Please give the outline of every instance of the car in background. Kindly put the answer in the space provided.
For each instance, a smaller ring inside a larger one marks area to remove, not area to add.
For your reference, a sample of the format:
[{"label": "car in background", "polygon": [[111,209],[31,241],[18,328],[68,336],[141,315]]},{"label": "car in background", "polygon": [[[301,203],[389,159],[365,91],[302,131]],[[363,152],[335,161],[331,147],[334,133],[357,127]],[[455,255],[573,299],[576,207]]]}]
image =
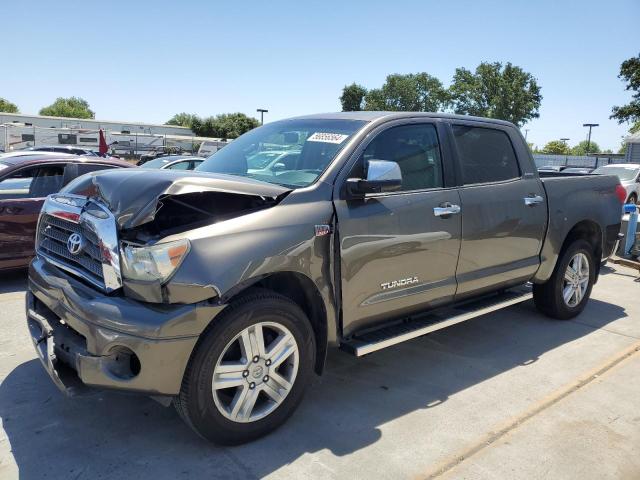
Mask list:
[{"label": "car in background", "polygon": [[623,164],[611,164],[600,167],[591,172],[594,174],[611,175],[617,175],[621,184],[625,189],[627,193],[627,203],[639,204],[640,194],[640,164],[625,163]]},{"label": "car in background", "polygon": [[589,174],[595,169],[588,167],[568,167],[563,170],[562,169],[562,173],[567,174]]},{"label": "car in background", "polygon": [[193,170],[205,160],[199,157],[174,155],[168,155],[145,162],[142,166],[142,168],[181,170]]},{"label": "car in background", "polygon": [[537,168],[538,172],[555,172],[553,173],[561,172],[567,168],[566,166],[552,165],[546,165],[548,166],[544,166]]},{"label": "car in background", "polygon": [[[60,154],[52,155],[45,152],[31,152],[32,155],[0,156],[0,270],[27,266],[33,256],[38,216],[45,198],[49,195],[57,192],[72,180],[86,173],[101,170],[131,167],[128,162],[92,157]],[[50,242],[57,242],[53,237]]]},{"label": "car in background", "polygon": [[96,152],[88,148],[84,148],[75,146],[55,145],[51,146],[46,146],[28,147],[22,151],[39,152],[45,152],[64,153],[76,155],[89,156],[101,156]]},{"label": "car in background", "polygon": [[286,151],[276,150],[272,151],[266,150],[253,155],[247,158],[247,166],[248,172],[252,173],[267,170],[271,171],[286,170],[293,170],[300,157],[301,151],[299,150],[284,150]]}]

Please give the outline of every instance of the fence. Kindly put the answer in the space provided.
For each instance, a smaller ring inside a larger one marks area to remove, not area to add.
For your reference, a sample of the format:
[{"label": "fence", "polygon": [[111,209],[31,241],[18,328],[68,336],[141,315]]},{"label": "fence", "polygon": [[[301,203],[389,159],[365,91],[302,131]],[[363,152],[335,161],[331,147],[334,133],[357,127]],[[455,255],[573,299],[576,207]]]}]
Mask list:
[{"label": "fence", "polygon": [[561,166],[584,167],[595,168],[612,163],[625,163],[624,155],[614,154],[607,154],[583,156],[563,155],[533,154],[533,155],[537,169],[544,166]]}]

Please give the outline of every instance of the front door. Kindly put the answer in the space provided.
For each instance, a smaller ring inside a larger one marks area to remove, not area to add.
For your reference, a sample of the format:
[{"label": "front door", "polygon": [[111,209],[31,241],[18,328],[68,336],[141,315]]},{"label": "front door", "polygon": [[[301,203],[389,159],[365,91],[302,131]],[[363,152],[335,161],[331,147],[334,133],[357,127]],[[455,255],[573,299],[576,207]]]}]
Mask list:
[{"label": "front door", "polygon": [[401,316],[451,300],[456,292],[455,272],[460,245],[461,229],[461,214],[440,215],[442,206],[460,205],[458,189],[450,183],[444,162],[436,122],[416,122],[380,129],[368,144],[363,147],[348,177],[365,178],[366,163],[372,159],[398,162],[403,179],[401,191],[368,195],[363,199],[336,199],[337,227],[340,245],[342,294],[344,335],[396,316]]}]

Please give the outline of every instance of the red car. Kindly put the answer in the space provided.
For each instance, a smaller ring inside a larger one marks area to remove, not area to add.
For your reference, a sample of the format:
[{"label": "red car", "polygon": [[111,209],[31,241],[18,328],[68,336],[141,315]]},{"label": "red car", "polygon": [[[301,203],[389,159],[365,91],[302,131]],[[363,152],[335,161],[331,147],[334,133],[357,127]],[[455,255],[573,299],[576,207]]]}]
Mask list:
[{"label": "red car", "polygon": [[43,202],[47,195],[58,192],[62,187],[77,177],[89,172],[106,169],[131,167],[132,165],[123,161],[63,154],[56,155],[35,153],[33,155],[0,157],[0,270],[26,266],[35,254],[34,247],[37,219]]}]

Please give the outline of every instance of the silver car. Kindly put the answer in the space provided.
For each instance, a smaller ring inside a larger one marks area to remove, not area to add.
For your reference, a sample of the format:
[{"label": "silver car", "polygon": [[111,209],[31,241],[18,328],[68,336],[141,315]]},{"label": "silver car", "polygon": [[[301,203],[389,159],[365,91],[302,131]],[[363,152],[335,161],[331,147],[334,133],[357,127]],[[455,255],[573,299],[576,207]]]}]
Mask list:
[{"label": "silver car", "polygon": [[638,204],[638,200],[640,197],[640,164],[625,163],[627,164],[612,164],[600,167],[592,172],[594,174],[616,175],[627,192],[627,203]]}]

